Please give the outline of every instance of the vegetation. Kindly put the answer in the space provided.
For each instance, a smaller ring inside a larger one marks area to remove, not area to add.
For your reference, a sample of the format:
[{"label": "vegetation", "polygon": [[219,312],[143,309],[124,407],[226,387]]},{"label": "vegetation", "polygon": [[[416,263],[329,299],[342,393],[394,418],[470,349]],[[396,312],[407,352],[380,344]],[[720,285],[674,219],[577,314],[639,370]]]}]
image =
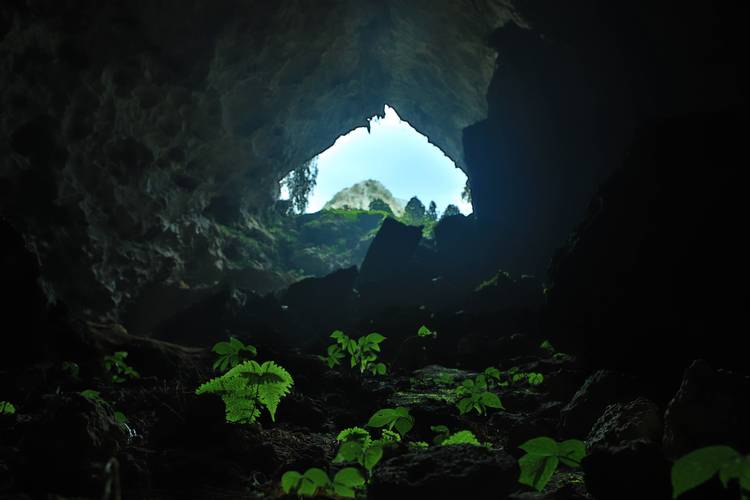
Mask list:
[{"label": "vegetation", "polygon": [[304,213],[308,204],[309,196],[316,185],[318,172],[317,158],[316,156],[291,172],[282,180],[282,184],[289,190],[290,210],[299,214]]},{"label": "vegetation", "polygon": [[359,367],[361,373],[369,372],[371,374],[384,375],[387,369],[384,363],[380,362],[376,362],[380,351],[380,343],[387,338],[378,333],[372,333],[368,335],[360,337],[355,341],[338,329],[329,336],[337,342],[327,347],[327,357],[323,358],[331,369],[338,366],[348,353],[350,357],[350,368]]},{"label": "vegetation", "polygon": [[105,356],[104,361],[104,368],[110,375],[112,382],[118,383],[122,383],[128,380],[136,379],[140,378],[140,374],[125,362],[128,355],[127,351],[118,351],[110,355]]},{"label": "vegetation", "polygon": [[489,391],[486,375],[481,374],[473,379],[467,379],[455,389],[457,395],[460,399],[457,401],[456,405],[462,415],[474,410],[481,415],[486,415],[487,408],[504,409],[500,399],[495,393]]},{"label": "vegetation", "polygon": [[671,475],[673,490],[673,497],[677,498],[684,493],[701,485],[717,475],[725,488],[729,487],[731,482],[737,481],[740,487],[742,500],[750,499],[750,455],[743,456],[733,448],[726,446],[710,446],[698,449],[678,459],[673,465]]},{"label": "vegetation", "polygon": [[340,446],[333,461],[335,463],[354,462],[360,465],[370,473],[375,466],[382,460],[384,446],[391,444],[393,440],[387,439],[373,440],[370,434],[367,430],[357,427],[342,430],[337,437]]},{"label": "vegetation", "polygon": [[0,401],[0,415],[13,415],[16,413],[16,409],[14,405],[11,403],[7,401]]},{"label": "vegetation", "polygon": [[390,215],[393,215],[393,211],[390,205],[389,206],[386,202],[379,198],[372,200],[369,204],[368,209],[371,211],[379,211],[384,212]]},{"label": "vegetation", "polygon": [[271,361],[266,361],[262,365],[253,360],[249,360],[239,364],[220,377],[211,380],[203,384],[196,390],[196,394],[212,393],[220,395],[226,407],[226,418],[228,422],[237,423],[254,423],[260,415],[262,406],[267,409],[273,422],[275,419],[275,413],[280,400],[289,393],[293,380],[290,374],[282,367]]},{"label": "vegetation", "polygon": [[295,493],[301,497],[311,497],[320,495],[329,496],[337,496],[345,498],[355,498],[358,489],[363,488],[366,482],[359,470],[351,466],[340,470],[331,480],[326,472],[318,468],[310,468],[303,474],[296,471],[288,471],[282,476],[281,483],[284,494]]},{"label": "vegetation", "polygon": [[431,430],[437,434],[433,441],[434,444],[447,446],[448,445],[471,444],[469,445],[481,446],[481,444],[473,433],[468,430],[462,430],[452,434],[447,426],[443,425],[436,426],[432,426]]},{"label": "vegetation", "polygon": [[455,216],[461,214],[460,210],[457,206],[453,204],[449,204],[444,211],[441,217],[441,220],[447,217]]},{"label": "vegetation", "polygon": [[395,428],[402,437],[412,429],[414,424],[414,419],[407,408],[401,407],[396,408],[388,408],[377,411],[370,419],[366,425],[369,427],[379,428],[386,427],[391,431]]},{"label": "vegetation", "polygon": [[582,460],[586,454],[585,445],[582,441],[573,439],[559,443],[548,437],[537,437],[526,442],[519,447],[527,453],[519,459],[520,472],[519,483],[532,487],[538,491],[542,491],[556,470],[560,463],[573,467],[579,467]]},{"label": "vegetation", "polygon": [[255,357],[257,354],[257,349],[251,345],[247,345],[232,336],[228,341],[222,341],[217,343],[213,346],[212,351],[217,354],[217,358],[213,364],[213,369],[217,371],[225,372],[229,369],[234,367],[243,362]]},{"label": "vegetation", "polygon": [[432,331],[427,327],[423,325],[418,329],[417,333],[418,337],[426,338],[425,337],[435,338],[437,337],[437,333],[436,331]]}]

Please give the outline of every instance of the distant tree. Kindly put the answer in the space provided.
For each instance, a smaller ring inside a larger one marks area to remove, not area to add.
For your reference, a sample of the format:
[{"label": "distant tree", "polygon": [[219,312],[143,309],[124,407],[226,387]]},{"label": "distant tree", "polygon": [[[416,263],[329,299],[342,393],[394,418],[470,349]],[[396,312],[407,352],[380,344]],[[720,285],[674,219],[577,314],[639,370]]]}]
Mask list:
[{"label": "distant tree", "polygon": [[290,212],[304,213],[309,201],[309,196],[316,185],[318,172],[317,157],[306,162],[301,166],[295,169],[287,175],[282,182],[287,188],[289,192],[290,208]]},{"label": "distant tree", "polygon": [[386,212],[390,214],[394,214],[391,208],[386,202],[379,198],[377,198],[372,200],[369,204],[369,210],[374,211],[381,211]]},{"label": "distant tree", "polygon": [[468,203],[472,203],[472,196],[471,189],[470,187],[468,177],[461,195],[462,199]]},{"label": "distant tree", "polygon": [[414,225],[418,225],[422,224],[425,217],[425,205],[415,196],[410,199],[405,207],[404,212],[404,218],[407,223]]},{"label": "distant tree", "polygon": [[437,206],[435,202],[431,201],[426,215],[429,220],[434,222],[438,219],[437,210]]},{"label": "distant tree", "polygon": [[457,206],[453,204],[449,204],[446,208],[442,215],[441,219],[452,216],[458,215],[462,214]]}]

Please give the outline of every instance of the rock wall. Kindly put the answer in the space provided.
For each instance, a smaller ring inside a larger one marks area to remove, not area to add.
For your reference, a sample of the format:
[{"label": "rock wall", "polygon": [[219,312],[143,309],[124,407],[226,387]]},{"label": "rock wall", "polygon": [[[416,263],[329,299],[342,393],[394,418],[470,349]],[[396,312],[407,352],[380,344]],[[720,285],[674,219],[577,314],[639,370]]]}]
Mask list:
[{"label": "rock wall", "polygon": [[278,195],[278,181],[296,166],[330,146],[338,136],[364,124],[388,103],[459,163],[463,165],[462,129],[486,115],[485,93],[494,68],[495,52],[484,42],[493,29],[517,17],[510,6],[496,0],[468,1],[345,1],[303,2],[144,0],[124,2],[18,0],[0,6],[0,98],[4,111],[0,125],[0,209],[24,232],[40,258],[50,294],[94,315],[119,316],[147,287],[162,283],[193,287],[220,281],[227,270],[226,239],[216,224],[233,225],[259,242],[255,258],[249,260],[245,285],[265,291],[283,284],[266,253],[273,245],[266,213]]}]

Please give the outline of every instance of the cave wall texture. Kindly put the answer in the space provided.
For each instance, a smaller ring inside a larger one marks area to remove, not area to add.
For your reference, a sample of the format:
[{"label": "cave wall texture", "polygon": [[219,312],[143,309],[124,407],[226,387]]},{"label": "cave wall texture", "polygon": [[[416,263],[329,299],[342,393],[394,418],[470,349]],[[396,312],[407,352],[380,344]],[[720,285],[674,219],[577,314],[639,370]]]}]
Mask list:
[{"label": "cave wall texture", "polygon": [[73,310],[118,319],[154,285],[197,286],[222,280],[228,272],[227,241],[217,224],[234,225],[259,242],[259,251],[242,277],[246,286],[265,292],[282,284],[261,248],[274,241],[265,219],[277,196],[278,182],[288,171],[330,146],[338,136],[365,123],[387,103],[451,157],[469,175],[482,242],[475,251],[480,260],[512,271],[543,274],[555,249],[566,242],[599,183],[620,166],[635,129],[648,121],[687,112],[717,110],[745,103],[746,73],[738,73],[740,15],[727,6],[706,5],[694,11],[675,3],[524,0],[430,0],[224,1],[170,0],[101,1],[10,0],[0,5],[0,97],[3,109],[0,125],[0,212],[11,220],[38,256],[49,295],[62,298]]}]

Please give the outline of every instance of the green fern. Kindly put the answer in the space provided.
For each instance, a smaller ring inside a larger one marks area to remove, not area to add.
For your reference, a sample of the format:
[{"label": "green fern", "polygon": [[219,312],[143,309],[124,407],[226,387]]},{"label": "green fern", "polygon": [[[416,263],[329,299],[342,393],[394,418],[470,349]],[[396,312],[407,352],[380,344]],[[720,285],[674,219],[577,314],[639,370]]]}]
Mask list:
[{"label": "green fern", "polygon": [[220,377],[211,380],[203,384],[196,390],[196,394],[212,393],[220,395],[226,406],[226,418],[228,422],[237,423],[254,423],[259,416],[264,405],[269,412],[272,420],[275,421],[275,413],[281,399],[288,394],[293,383],[291,375],[282,367],[271,361],[266,361],[262,365],[251,359],[236,366]]}]

